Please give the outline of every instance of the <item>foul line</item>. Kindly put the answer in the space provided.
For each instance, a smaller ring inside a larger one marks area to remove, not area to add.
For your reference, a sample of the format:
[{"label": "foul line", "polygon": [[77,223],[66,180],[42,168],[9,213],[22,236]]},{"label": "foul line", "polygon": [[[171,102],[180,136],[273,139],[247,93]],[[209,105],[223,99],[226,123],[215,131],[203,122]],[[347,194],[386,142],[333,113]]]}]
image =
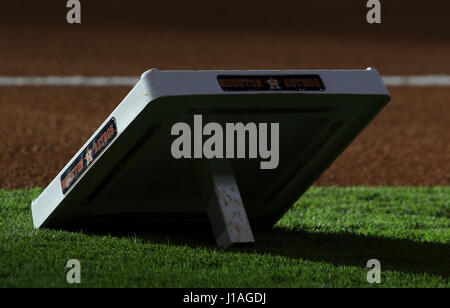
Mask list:
[{"label": "foul line", "polygon": [[411,75],[409,76],[383,76],[382,78],[385,85],[390,86],[450,86],[450,75]]},{"label": "foul line", "polygon": [[135,76],[90,77],[86,76],[29,76],[25,77],[19,76],[15,77],[11,76],[0,76],[0,86],[98,86],[102,87],[109,86],[134,86],[139,81],[139,77]]},{"label": "foul line", "polygon": [[[99,87],[114,86],[134,86],[139,80],[139,76],[112,76],[108,77],[104,76],[91,77],[87,76],[29,76],[25,77],[17,76],[0,76],[0,86],[95,86]],[[410,75],[406,76],[383,76],[382,79],[386,86],[450,86],[450,75]]]}]

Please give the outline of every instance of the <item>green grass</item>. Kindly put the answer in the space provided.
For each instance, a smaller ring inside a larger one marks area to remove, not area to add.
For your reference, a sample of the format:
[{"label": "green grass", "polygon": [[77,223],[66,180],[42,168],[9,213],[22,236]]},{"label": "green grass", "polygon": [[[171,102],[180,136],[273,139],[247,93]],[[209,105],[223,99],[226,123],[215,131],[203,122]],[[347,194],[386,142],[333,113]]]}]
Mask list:
[{"label": "green grass", "polygon": [[[156,232],[141,232],[134,234],[106,234],[33,229],[29,202],[41,193],[41,189],[5,191],[0,189],[0,287],[74,287],[66,282],[66,262],[70,259],[79,259],[81,263],[81,287],[95,286],[110,287],[128,286],[175,287],[450,287],[450,187],[418,188],[401,187],[397,188],[384,187],[326,188],[312,187],[281,220],[272,231],[256,232],[256,245],[225,250],[216,248],[209,232],[176,233]],[[370,285],[366,281],[366,261],[374,258],[381,262],[381,284]]]}]

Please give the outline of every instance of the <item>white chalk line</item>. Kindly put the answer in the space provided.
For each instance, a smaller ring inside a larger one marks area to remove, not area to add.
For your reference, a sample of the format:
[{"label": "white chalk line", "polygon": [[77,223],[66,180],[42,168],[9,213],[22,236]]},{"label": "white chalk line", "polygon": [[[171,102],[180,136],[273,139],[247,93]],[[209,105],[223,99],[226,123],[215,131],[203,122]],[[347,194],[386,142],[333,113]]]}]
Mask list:
[{"label": "white chalk line", "polygon": [[[98,87],[121,86],[134,86],[139,80],[140,76],[55,76],[0,76],[0,86],[91,86]],[[389,75],[381,77],[386,86],[450,86],[450,75],[410,75],[402,76]]]},{"label": "white chalk line", "polygon": [[79,76],[29,76],[25,77],[19,76],[0,76],[0,86],[97,86],[101,87],[110,86],[134,86],[139,81],[139,77],[135,76],[113,76],[107,77],[105,76],[101,77]]},{"label": "white chalk line", "polygon": [[382,79],[386,86],[450,86],[450,75],[412,75],[408,76],[383,76]]}]

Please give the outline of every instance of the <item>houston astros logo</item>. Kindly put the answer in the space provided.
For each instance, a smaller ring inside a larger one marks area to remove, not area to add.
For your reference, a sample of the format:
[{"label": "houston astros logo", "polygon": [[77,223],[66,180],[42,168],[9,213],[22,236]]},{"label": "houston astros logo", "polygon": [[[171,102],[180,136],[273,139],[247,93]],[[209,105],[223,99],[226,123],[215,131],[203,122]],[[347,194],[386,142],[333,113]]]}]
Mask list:
[{"label": "houston astros logo", "polygon": [[87,150],[85,157],[87,165],[88,165],[93,161],[92,152],[93,152],[92,149],[88,149],[90,150]]},{"label": "houston astros logo", "polygon": [[269,80],[268,78],[266,81],[270,86],[270,89],[273,90],[281,90],[281,88],[279,84],[279,80],[275,79],[274,80],[271,76]]}]

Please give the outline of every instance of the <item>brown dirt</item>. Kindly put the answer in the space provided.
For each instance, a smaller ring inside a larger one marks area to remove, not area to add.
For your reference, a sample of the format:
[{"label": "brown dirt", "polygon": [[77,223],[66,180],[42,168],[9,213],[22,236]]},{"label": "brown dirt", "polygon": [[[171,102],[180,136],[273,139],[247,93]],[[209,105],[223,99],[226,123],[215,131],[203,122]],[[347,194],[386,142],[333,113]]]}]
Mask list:
[{"label": "brown dirt", "polygon": [[50,29],[45,28],[33,29],[34,36],[30,34],[29,28],[20,27],[14,30],[16,35],[12,37],[0,36],[0,66],[2,75],[71,75],[75,74],[90,75],[138,75],[150,68],[155,67],[161,69],[347,69],[363,69],[370,66],[376,68],[383,74],[444,74],[450,72],[450,62],[448,58],[450,51],[450,41],[430,41],[426,42],[385,37],[360,37],[334,36],[306,37],[294,34],[240,33],[229,32],[221,33],[173,29],[119,28],[91,28],[80,31],[63,28]]},{"label": "brown dirt", "polygon": [[[36,1],[4,0],[0,12],[0,75],[138,75],[152,66],[162,69],[253,69],[358,68],[375,67],[383,74],[450,74],[450,42],[448,38],[450,2],[443,0],[431,0],[425,5],[419,0],[382,1],[383,21],[382,25],[367,25],[364,20],[366,10],[363,2],[322,0],[319,4],[288,0],[274,4],[269,0],[247,0],[237,8],[220,2],[197,0],[186,2],[167,0],[157,4],[146,1],[82,1],[83,22],[80,26],[65,24],[65,2],[48,0]],[[450,185],[450,125],[448,119],[450,112],[450,88],[440,87],[414,88],[413,87],[390,88],[393,100],[318,181],[318,185]],[[0,188],[16,188],[47,185],[97,127],[128,92],[129,88],[0,87]]]}]

